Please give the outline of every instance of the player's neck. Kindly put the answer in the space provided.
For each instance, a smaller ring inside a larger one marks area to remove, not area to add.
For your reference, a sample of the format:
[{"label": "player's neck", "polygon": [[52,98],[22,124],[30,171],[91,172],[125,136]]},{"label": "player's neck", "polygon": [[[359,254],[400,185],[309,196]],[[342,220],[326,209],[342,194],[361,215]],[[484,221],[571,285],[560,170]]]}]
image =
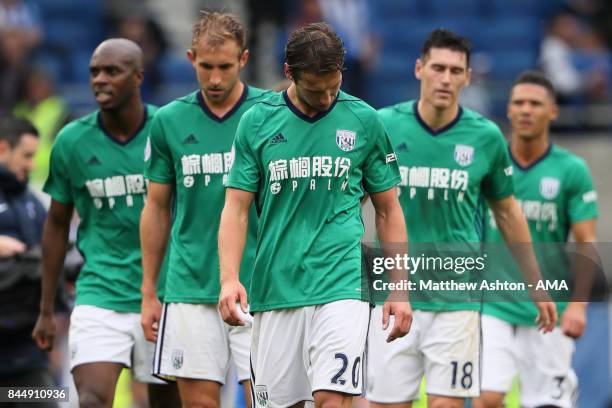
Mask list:
[{"label": "player's neck", "polygon": [[121,142],[124,142],[130,139],[141,126],[144,120],[146,113],[145,106],[140,98],[135,98],[135,100],[120,109],[113,111],[101,111],[101,118],[104,129],[111,137]]},{"label": "player's neck", "polygon": [[511,140],[510,148],[513,159],[522,167],[527,167],[539,160],[548,150],[550,143],[548,138],[548,134],[542,134],[541,136],[531,139],[525,139],[513,134]]},{"label": "player's neck", "polygon": [[289,99],[294,106],[301,112],[308,117],[312,117],[316,116],[319,112],[301,101],[297,94],[296,88],[294,83],[292,82],[286,92]]},{"label": "player's neck", "polygon": [[205,93],[201,91],[203,98],[204,102],[209,110],[216,116],[221,118],[234,108],[241,98],[245,86],[243,82],[239,80],[234,87],[226,99],[217,104],[212,103],[207,97]]},{"label": "player's neck", "polygon": [[417,109],[420,117],[430,129],[436,131],[445,127],[451,123],[452,121],[456,119],[459,109],[459,105],[455,104],[446,109],[442,110],[437,109],[430,104],[426,103],[422,97],[418,103]]}]

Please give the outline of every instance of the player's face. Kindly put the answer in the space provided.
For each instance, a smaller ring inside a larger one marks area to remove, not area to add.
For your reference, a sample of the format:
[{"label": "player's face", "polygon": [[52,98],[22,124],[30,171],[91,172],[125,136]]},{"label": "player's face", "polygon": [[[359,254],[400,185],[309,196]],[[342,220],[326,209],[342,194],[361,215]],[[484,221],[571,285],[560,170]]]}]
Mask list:
[{"label": "player's face", "polygon": [[244,67],[248,59],[248,50],[242,50],[236,41],[232,40],[228,40],[217,46],[211,47],[205,39],[201,39],[193,50],[188,50],[188,57],[194,67],[198,81],[207,101],[214,105],[223,104],[226,100],[238,82],[241,69]]},{"label": "player's face", "polygon": [[510,120],[513,134],[525,139],[531,139],[536,138],[546,133],[551,121],[556,119],[558,111],[556,104],[545,87],[535,84],[529,84],[519,84],[513,87],[508,107],[508,117]]},{"label": "player's face", "polygon": [[7,141],[0,142],[0,163],[5,166],[7,170],[14,174],[17,179],[22,182],[26,182],[30,173],[34,166],[34,156],[38,147],[39,140],[36,136],[29,134],[23,134],[19,140],[19,142],[15,147],[11,148]]},{"label": "player's face", "polygon": [[467,57],[465,53],[443,48],[432,48],[426,56],[422,59],[417,60],[415,68],[415,77],[421,81],[421,86],[420,97],[427,103],[440,110],[444,110],[456,105],[458,101],[461,89],[469,84],[471,72],[467,65]]},{"label": "player's face", "polygon": [[143,79],[143,73],[141,69],[137,69],[134,64],[122,57],[111,49],[107,47],[97,51],[93,54],[90,64],[90,83],[95,96],[96,101],[101,110],[110,111],[120,109],[138,91]]},{"label": "player's face", "polygon": [[299,78],[295,82],[296,94],[301,103],[316,112],[322,112],[328,110],[337,97],[342,81],[342,74],[340,70],[332,72],[319,74],[315,74],[304,72],[300,73]]}]

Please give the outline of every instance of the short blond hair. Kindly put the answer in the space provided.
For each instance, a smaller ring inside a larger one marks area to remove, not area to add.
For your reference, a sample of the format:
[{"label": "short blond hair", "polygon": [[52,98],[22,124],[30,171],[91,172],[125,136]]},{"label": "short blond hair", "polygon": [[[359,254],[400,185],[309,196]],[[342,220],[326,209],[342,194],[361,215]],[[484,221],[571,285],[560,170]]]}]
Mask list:
[{"label": "short blond hair", "polygon": [[192,32],[192,43],[191,47],[194,52],[201,38],[205,38],[207,45],[214,47],[218,46],[228,40],[234,40],[238,45],[242,53],[246,46],[246,37],[244,27],[240,21],[235,15],[228,13],[213,12],[207,11],[201,11],[199,20],[194,24]]}]

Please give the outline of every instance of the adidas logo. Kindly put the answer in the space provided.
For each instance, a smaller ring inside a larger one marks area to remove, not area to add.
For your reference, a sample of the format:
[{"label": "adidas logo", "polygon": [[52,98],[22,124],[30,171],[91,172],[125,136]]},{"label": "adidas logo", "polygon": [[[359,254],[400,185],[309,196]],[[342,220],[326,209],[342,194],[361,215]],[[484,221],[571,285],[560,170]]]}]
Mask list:
[{"label": "adidas logo", "polygon": [[408,145],[404,142],[402,143],[396,147],[396,151],[399,152],[408,152],[409,150]]},{"label": "adidas logo", "polygon": [[182,143],[185,144],[195,144],[199,143],[197,139],[193,134],[189,134],[189,136],[188,136],[184,139]]},{"label": "adidas logo", "polygon": [[272,145],[287,142],[287,140],[282,133],[278,133],[277,135],[273,136],[270,140],[269,144]]},{"label": "adidas logo", "polygon": [[92,155],[90,159],[87,162],[88,165],[100,165],[101,163],[98,158],[94,155]]}]

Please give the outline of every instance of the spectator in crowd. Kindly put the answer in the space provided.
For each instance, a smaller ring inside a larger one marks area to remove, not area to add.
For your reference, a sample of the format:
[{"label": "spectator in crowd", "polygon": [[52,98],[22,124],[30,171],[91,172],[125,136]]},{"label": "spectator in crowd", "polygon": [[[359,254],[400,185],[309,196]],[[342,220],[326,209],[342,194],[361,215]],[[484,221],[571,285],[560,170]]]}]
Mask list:
[{"label": "spectator in crowd", "polygon": [[[243,75],[247,82],[256,83],[265,88],[271,87],[279,81],[281,77],[278,68],[278,60],[282,58],[280,50],[282,42],[282,37],[287,19],[289,5],[286,0],[269,0],[264,2],[257,0],[247,0],[248,28],[247,45],[251,53],[248,64]],[[318,4],[318,0],[310,0],[310,1]]]},{"label": "spectator in crowd", "polygon": [[564,7],[577,16],[586,21],[588,21],[593,28],[601,37],[607,45],[608,49],[612,49],[612,24],[609,23],[612,21],[612,3],[608,0],[564,0]]},{"label": "spectator in crowd", "polygon": [[16,116],[28,119],[38,130],[40,134],[38,151],[34,159],[35,165],[31,176],[32,182],[36,185],[42,185],[47,176],[49,159],[51,146],[59,129],[66,124],[69,118],[69,114],[64,99],[55,93],[53,80],[44,70],[36,68],[28,72],[25,84],[24,95],[13,111]]},{"label": "spectator in crowd", "polygon": [[3,37],[8,36],[15,37],[10,40],[18,41],[19,46],[27,53],[39,44],[42,38],[40,21],[36,10],[29,4],[21,0],[0,0],[0,33]]},{"label": "spectator in crowd", "polygon": [[378,51],[378,42],[371,30],[368,18],[370,14],[367,0],[319,0],[324,20],[331,24],[342,39],[346,48],[345,67],[343,74],[343,90],[362,99],[367,95],[364,86],[366,82],[366,73],[376,62]]},{"label": "spectator in crowd", "polygon": [[603,46],[596,34],[587,28],[581,27],[580,20],[568,13],[561,13],[553,18],[548,31],[541,45],[541,63],[543,69],[558,91],[560,104],[577,104],[591,102],[601,102],[605,97],[607,86],[607,76],[609,71]]},{"label": "spectator in crowd", "polygon": [[8,113],[17,101],[24,85],[27,60],[33,50],[41,41],[41,26],[36,11],[27,3],[21,0],[0,0],[0,112]]},{"label": "spectator in crowd", "polygon": [[130,39],[139,45],[143,49],[146,75],[142,87],[143,100],[150,100],[155,95],[163,81],[163,78],[161,70],[162,58],[168,50],[169,45],[165,34],[161,26],[152,16],[145,14],[127,14],[118,18],[115,24],[115,37]]},{"label": "spectator in crowd", "polygon": [[469,87],[465,87],[460,95],[460,101],[461,105],[476,111],[484,116],[492,116],[493,105],[489,87],[487,83],[491,69],[492,61],[490,57],[487,53],[482,52],[471,55],[471,65],[472,73]]},{"label": "spectator in crowd", "polygon": [[321,6],[321,2],[318,0],[301,0],[297,8],[295,15],[291,19],[289,23],[289,31],[292,31],[300,27],[313,23],[320,22],[323,18],[323,12]]},{"label": "spectator in crowd", "polygon": [[589,28],[583,33],[580,43],[580,48],[577,53],[575,59],[576,66],[581,70],[585,72],[589,77],[587,81],[589,85],[587,98],[588,102],[597,103],[605,103],[610,101],[610,76],[612,72],[610,65],[610,54],[606,47],[604,39],[596,30]]}]

